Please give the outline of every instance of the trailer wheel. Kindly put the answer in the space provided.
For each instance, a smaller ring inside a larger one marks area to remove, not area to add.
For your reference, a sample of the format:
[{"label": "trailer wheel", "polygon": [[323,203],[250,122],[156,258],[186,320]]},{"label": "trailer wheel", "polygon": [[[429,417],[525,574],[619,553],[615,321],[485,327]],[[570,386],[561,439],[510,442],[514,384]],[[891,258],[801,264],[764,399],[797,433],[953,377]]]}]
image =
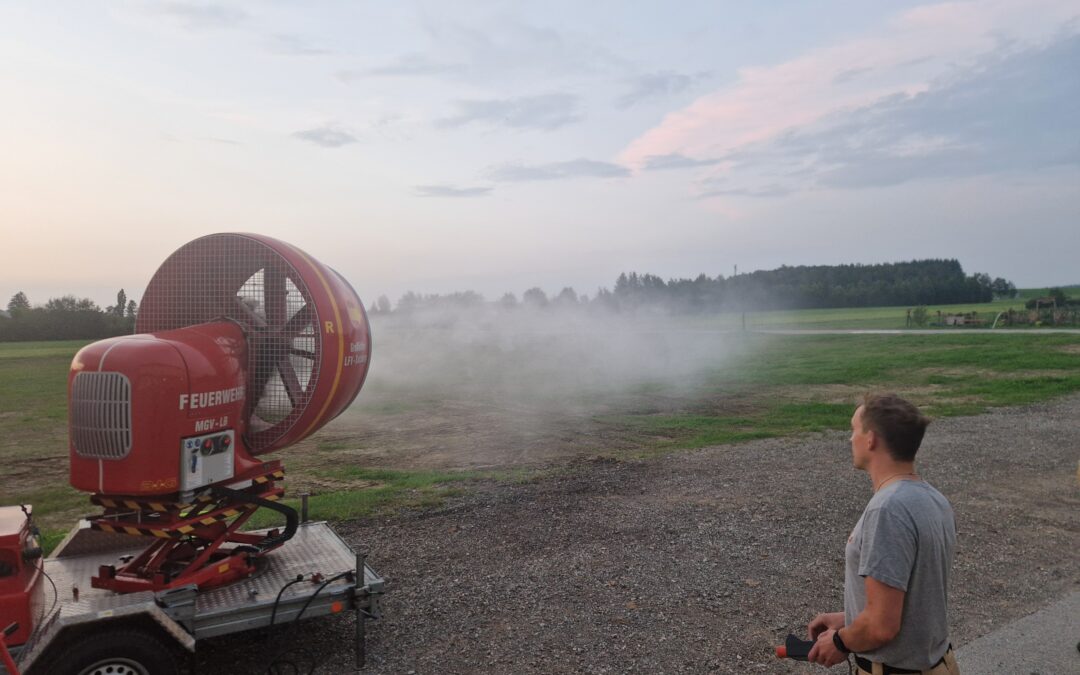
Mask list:
[{"label": "trailer wheel", "polygon": [[149,631],[128,627],[118,627],[86,632],[69,645],[48,667],[47,672],[51,675],[180,675],[179,664],[181,659],[176,658],[176,647]]}]

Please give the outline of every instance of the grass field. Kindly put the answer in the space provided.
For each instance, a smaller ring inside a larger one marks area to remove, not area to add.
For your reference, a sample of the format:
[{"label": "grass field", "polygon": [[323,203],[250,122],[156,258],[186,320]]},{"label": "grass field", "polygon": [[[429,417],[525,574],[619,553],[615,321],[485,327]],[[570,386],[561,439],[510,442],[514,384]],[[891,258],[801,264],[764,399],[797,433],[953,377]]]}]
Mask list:
[{"label": "grass field", "polygon": [[[744,320],[747,329],[880,329],[887,330],[907,328],[907,307],[871,307],[867,308],[841,308],[771,311],[735,313],[698,317],[692,320],[693,327],[705,329],[727,329],[742,328]],[[1036,294],[1029,292],[1015,299],[963,305],[936,305],[927,307],[930,321],[936,321],[938,311],[944,314],[965,314],[976,312],[986,327],[990,327],[999,313],[1010,309],[1023,310],[1027,295],[1036,298]],[[1073,295],[1080,295],[1080,288],[1072,291]]]},{"label": "grass field", "polygon": [[[640,457],[717,444],[847,427],[856,396],[869,388],[891,389],[909,397],[935,417],[977,413],[991,406],[1026,404],[1080,391],[1080,335],[1003,334],[961,330],[954,335],[735,335],[728,357],[703,367],[687,382],[636,382],[628,392],[609,393],[611,399],[564,435],[578,456]],[[302,452],[284,453],[291,484],[312,491],[312,517],[333,519],[359,517],[386,509],[433,504],[479,480],[529,480],[556,469],[507,466],[483,470],[417,469],[394,463],[395,438],[408,433],[442,451],[448,445],[473,441],[451,439],[428,412],[456,402],[456,391],[417,385],[392,387],[374,377],[361,397],[355,424],[329,428],[312,439]],[[66,379],[71,358],[81,342],[0,343],[0,504],[31,503],[51,545],[80,516],[92,511],[86,497],[67,486]],[[777,313],[775,319],[786,327],[869,326],[904,314],[891,308]],[[464,424],[484,425],[488,421],[474,412],[505,406],[496,393],[454,410]],[[500,364],[498,354],[485,353],[486,368],[532,377],[518,358]],[[358,452],[374,434],[389,450],[375,461]],[[512,423],[561,426],[560,417],[531,420],[522,412]]]},{"label": "grass field", "polygon": [[864,391],[878,389],[895,391],[914,401],[932,417],[976,414],[990,407],[1033,403],[1080,390],[1080,335],[991,335],[967,332],[956,335],[835,335],[759,336],[743,356],[711,372],[682,411],[666,414],[650,413],[612,416],[610,423],[628,426],[654,438],[651,450],[668,450],[847,427],[855,400]]}]

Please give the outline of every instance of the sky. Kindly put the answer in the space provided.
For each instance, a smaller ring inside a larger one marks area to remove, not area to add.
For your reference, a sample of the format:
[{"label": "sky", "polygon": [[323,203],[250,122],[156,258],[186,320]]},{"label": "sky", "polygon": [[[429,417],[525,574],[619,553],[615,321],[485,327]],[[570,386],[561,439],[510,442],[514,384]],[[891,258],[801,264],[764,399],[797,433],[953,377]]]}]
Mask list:
[{"label": "sky", "polygon": [[155,269],[176,247],[213,232],[258,232],[293,243],[346,276],[369,305],[379,296],[476,290],[491,299],[539,286],[552,295],[567,285],[590,296],[626,270],[671,277],[715,276],[788,265],[892,262],[920,258],[959,258],[966,271],[1005,277],[1022,287],[1080,283],[1080,2],[1073,0],[734,2],[513,2],[441,0],[433,2],[0,1],[0,296],[25,291],[35,305],[67,292],[111,304],[119,287],[138,299]]}]

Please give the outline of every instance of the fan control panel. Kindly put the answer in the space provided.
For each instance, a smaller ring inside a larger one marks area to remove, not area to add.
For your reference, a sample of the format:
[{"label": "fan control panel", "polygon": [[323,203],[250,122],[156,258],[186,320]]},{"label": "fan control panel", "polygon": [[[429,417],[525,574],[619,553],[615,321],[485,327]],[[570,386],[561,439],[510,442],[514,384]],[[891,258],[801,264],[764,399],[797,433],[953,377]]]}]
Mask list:
[{"label": "fan control panel", "polygon": [[185,492],[230,479],[234,474],[234,447],[235,443],[234,430],[227,430],[183,439],[181,448],[180,489]]}]

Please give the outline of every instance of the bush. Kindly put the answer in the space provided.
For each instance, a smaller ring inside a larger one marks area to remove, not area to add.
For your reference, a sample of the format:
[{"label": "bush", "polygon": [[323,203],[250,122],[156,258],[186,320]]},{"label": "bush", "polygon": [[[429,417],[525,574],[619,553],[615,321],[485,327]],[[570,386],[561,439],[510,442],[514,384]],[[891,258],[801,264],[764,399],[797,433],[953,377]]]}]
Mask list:
[{"label": "bush", "polygon": [[919,327],[924,327],[927,325],[929,314],[926,306],[922,306],[920,305],[913,310],[912,315],[912,320],[915,325]]}]

